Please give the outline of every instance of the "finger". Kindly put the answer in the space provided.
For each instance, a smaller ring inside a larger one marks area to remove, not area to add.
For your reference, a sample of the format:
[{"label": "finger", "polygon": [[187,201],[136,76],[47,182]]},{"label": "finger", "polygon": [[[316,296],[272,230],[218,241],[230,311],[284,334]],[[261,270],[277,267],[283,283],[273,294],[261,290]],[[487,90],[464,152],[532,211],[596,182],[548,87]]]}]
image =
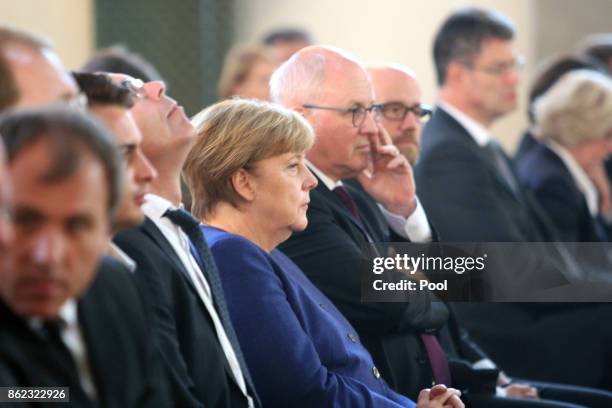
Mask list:
[{"label": "finger", "polygon": [[456,395],[452,395],[447,402],[451,408],[464,408],[464,405],[460,398]]},{"label": "finger", "polygon": [[379,130],[379,134],[380,142],[383,145],[388,145],[393,144],[392,140],[389,134],[382,124],[378,122],[377,126]]},{"label": "finger", "polygon": [[406,169],[410,168],[410,166],[405,157],[401,156],[398,156],[389,161],[385,167],[390,170],[393,170],[402,168],[402,167]]},{"label": "finger", "polygon": [[443,384],[438,384],[433,387],[432,388],[430,394],[430,398],[434,398],[437,396],[442,394],[447,391],[448,388]]},{"label": "finger", "polygon": [[399,155],[399,151],[397,147],[395,145],[391,144],[387,144],[385,145],[381,145],[378,150],[378,153],[382,155],[386,155],[388,156],[395,157]]},{"label": "finger", "polygon": [[419,404],[423,404],[427,403],[430,399],[430,389],[426,389],[428,388],[421,390],[418,396],[417,403]]},{"label": "finger", "polygon": [[430,398],[431,401],[435,401],[441,403],[446,403],[454,396],[458,397],[462,394],[459,390],[451,388],[448,388],[444,393],[432,398]]}]

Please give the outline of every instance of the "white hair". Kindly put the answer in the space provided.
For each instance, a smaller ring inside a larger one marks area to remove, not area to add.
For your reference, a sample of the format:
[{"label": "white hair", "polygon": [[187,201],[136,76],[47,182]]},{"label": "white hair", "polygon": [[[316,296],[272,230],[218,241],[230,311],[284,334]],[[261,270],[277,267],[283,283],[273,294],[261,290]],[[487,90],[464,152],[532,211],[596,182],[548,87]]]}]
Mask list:
[{"label": "white hair", "polygon": [[572,147],[586,141],[605,137],[612,128],[612,80],[604,74],[592,70],[580,69],[566,73],[545,93],[535,100],[533,109],[536,126],[534,136],[541,140],[549,138],[566,147]]}]

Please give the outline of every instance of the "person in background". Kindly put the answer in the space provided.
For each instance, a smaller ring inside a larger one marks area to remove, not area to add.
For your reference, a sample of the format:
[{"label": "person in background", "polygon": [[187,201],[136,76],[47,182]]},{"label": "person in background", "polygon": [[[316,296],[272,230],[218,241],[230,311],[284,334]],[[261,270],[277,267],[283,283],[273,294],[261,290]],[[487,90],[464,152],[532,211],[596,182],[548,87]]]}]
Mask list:
[{"label": "person in background", "polygon": [[547,91],[536,99],[533,105],[534,125],[534,137],[541,142],[527,153],[517,163],[518,174],[523,184],[532,190],[539,202],[556,226],[562,240],[570,242],[605,242],[609,240],[605,226],[599,216],[600,212],[597,189],[588,176],[592,167],[602,167],[604,159],[612,152],[612,79],[606,75],[590,70],[575,70],[565,74]]},{"label": "person in background", "polygon": [[[310,191],[317,185],[317,181],[305,164],[305,152],[313,144],[314,136],[311,126],[298,114],[273,105],[253,101],[231,100],[216,104],[194,117],[199,139],[187,157],[184,171],[194,199],[194,214],[206,224],[201,226],[219,268],[231,316],[250,370],[265,407],[308,407],[339,406],[398,407],[415,406],[407,398],[392,391],[381,378],[371,375],[376,368],[370,356],[361,343],[355,330],[327,298],[317,289],[291,260],[275,248],[295,231],[302,231],[306,226]],[[419,397],[419,407],[464,406],[458,398],[459,392],[439,385],[435,390],[424,390]]]},{"label": "person in background", "polygon": [[143,136],[142,150],[158,172],[158,178],[151,183],[151,192],[145,196],[145,201],[142,207],[146,217],[142,225],[121,232],[114,237],[114,242],[137,263],[136,282],[144,297],[156,338],[167,366],[171,370],[170,375],[174,398],[178,406],[259,407],[258,398],[233,330],[214,261],[209,252],[197,254],[191,250],[192,243],[202,235],[193,216],[183,208],[180,180],[183,163],[195,140],[195,132],[182,107],[165,93],[165,85],[160,80],[146,83],[123,74],[112,74],[113,80],[130,88],[136,98],[131,112]]},{"label": "person in background", "polygon": [[124,46],[116,45],[111,47],[98,50],[78,71],[92,73],[99,72],[122,73],[139,79],[145,82],[158,81],[163,80],[162,76],[154,66],[140,55],[129,50]]},{"label": "person in background", "polygon": [[290,58],[295,53],[301,49],[313,44],[313,40],[310,34],[304,30],[296,28],[279,28],[271,31],[262,38],[262,43],[272,49],[277,60],[283,62]]},{"label": "person in background", "polygon": [[48,41],[30,32],[0,25],[0,111],[12,108],[17,108],[43,106],[55,102],[62,102],[77,106],[84,107],[85,103],[79,94],[77,86],[71,75],[67,72],[63,64]]},{"label": "person in background", "polygon": [[276,59],[268,49],[262,47],[249,45],[243,46],[237,45],[226,56],[218,84],[218,94],[220,99],[225,99],[233,96],[237,96],[245,98],[252,98],[264,101],[270,101],[269,86],[270,77],[276,68],[278,64]]}]

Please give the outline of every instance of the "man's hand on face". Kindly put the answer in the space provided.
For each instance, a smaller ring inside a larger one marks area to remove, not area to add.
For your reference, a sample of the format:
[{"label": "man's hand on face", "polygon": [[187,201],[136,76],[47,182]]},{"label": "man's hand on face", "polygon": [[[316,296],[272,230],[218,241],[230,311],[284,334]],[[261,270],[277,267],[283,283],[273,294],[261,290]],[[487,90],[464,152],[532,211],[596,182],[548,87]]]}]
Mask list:
[{"label": "man's hand on face", "polygon": [[366,191],[389,212],[406,217],[409,217],[416,208],[415,186],[412,169],[406,158],[400,154],[398,148],[394,146],[388,133],[379,123],[378,132],[370,138],[372,157],[372,164],[370,168],[361,172],[357,178]]}]

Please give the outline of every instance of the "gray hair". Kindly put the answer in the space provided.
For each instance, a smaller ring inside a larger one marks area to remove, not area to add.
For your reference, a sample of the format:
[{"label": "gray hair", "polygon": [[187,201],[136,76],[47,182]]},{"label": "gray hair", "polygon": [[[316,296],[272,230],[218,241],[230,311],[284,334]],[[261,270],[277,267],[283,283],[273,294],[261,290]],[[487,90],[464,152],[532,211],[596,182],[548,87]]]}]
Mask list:
[{"label": "gray hair", "polygon": [[580,69],[565,74],[545,93],[535,100],[533,108],[536,126],[536,137],[541,140],[550,139],[566,147],[571,147],[586,141],[603,138],[612,128],[612,80],[604,74],[591,70]]}]

